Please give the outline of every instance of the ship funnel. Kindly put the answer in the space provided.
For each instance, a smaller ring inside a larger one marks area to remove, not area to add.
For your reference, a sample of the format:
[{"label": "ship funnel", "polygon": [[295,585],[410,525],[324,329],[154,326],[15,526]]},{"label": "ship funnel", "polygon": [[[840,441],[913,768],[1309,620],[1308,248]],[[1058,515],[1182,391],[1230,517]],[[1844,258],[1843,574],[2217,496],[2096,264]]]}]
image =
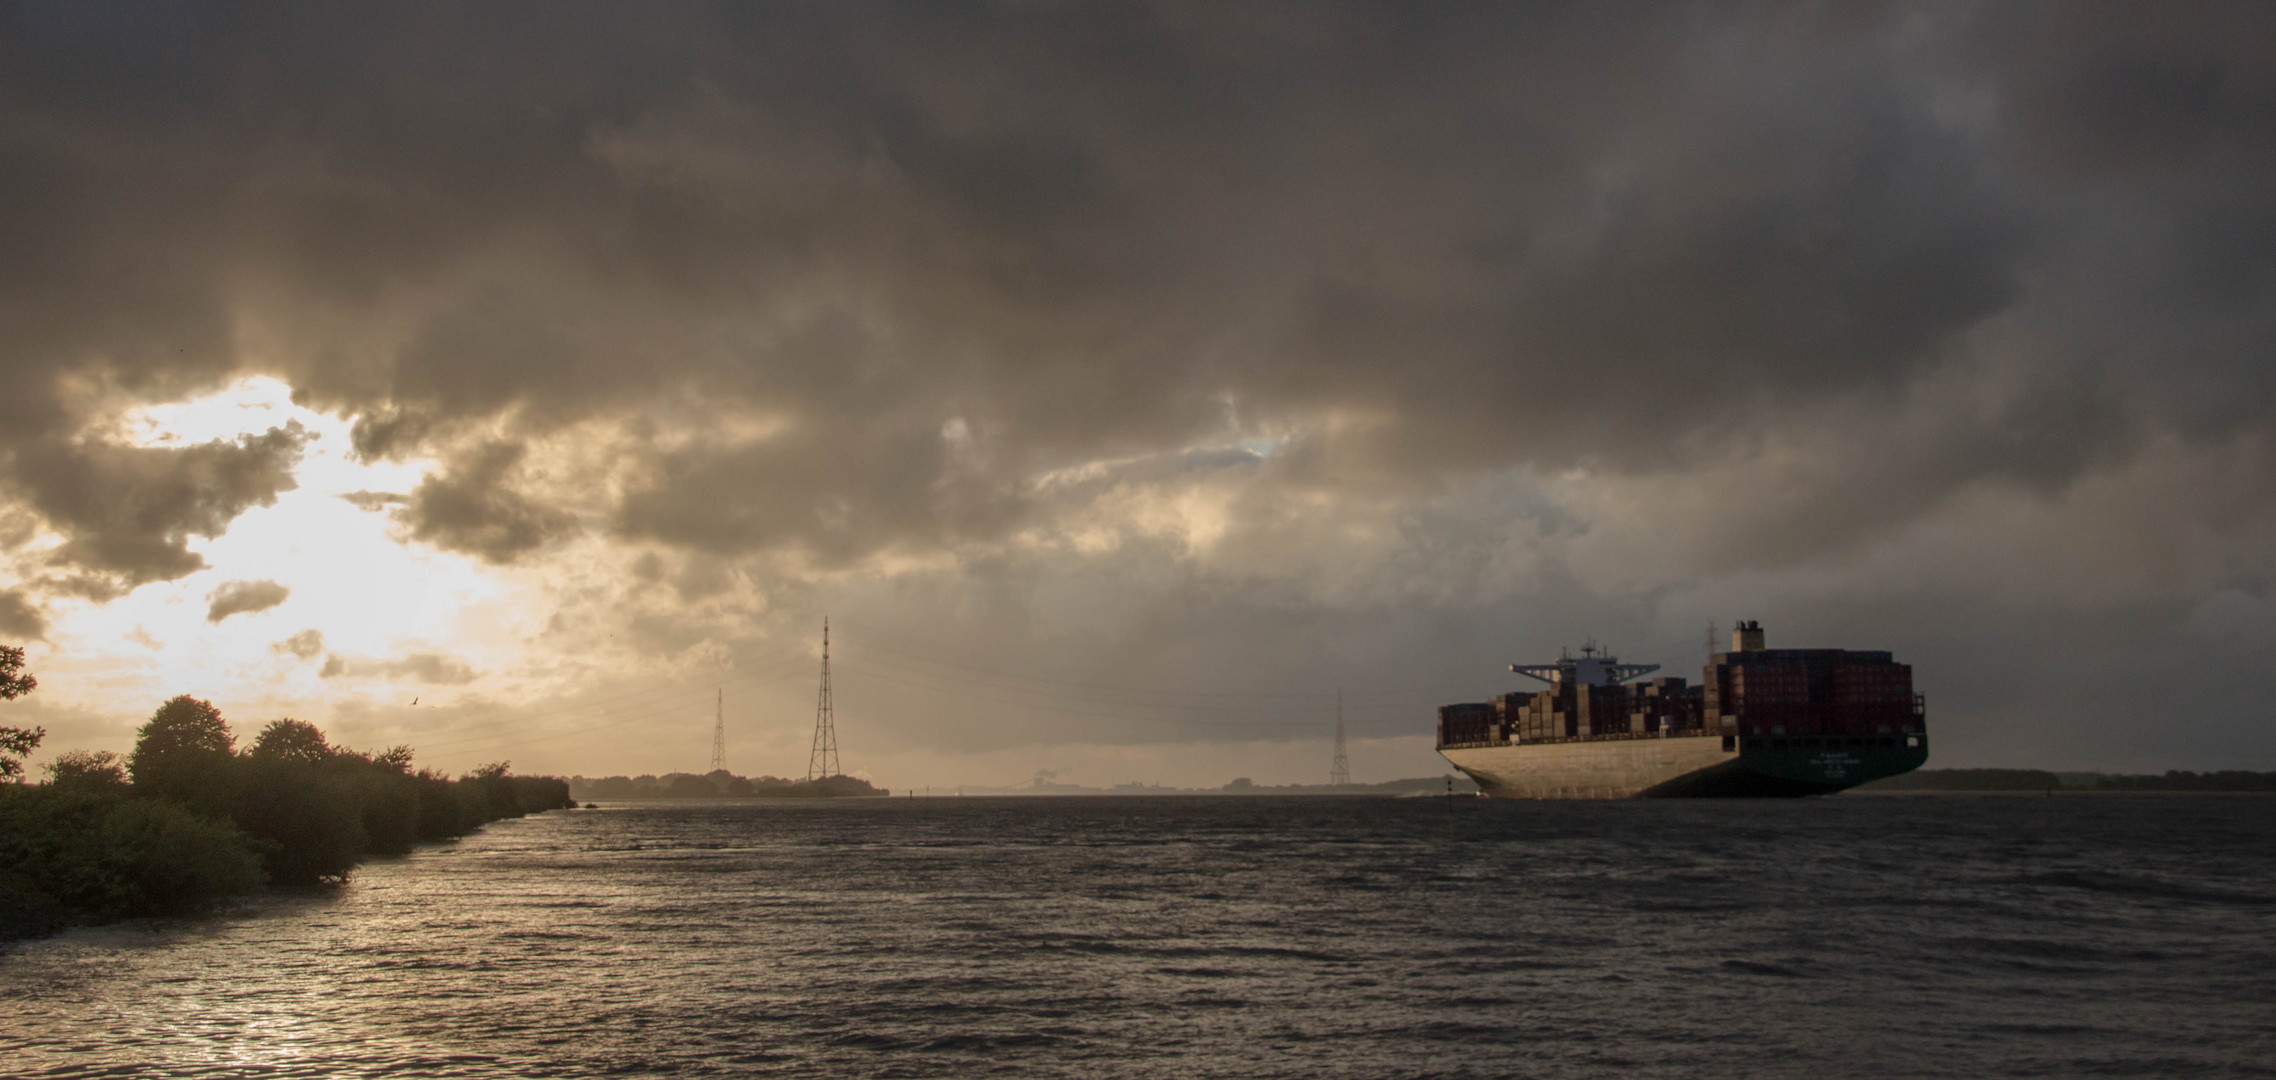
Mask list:
[{"label": "ship funnel", "polygon": [[1765,634],[1758,621],[1750,620],[1742,620],[1736,625],[1732,633],[1732,650],[1738,652],[1757,652],[1765,650]]}]

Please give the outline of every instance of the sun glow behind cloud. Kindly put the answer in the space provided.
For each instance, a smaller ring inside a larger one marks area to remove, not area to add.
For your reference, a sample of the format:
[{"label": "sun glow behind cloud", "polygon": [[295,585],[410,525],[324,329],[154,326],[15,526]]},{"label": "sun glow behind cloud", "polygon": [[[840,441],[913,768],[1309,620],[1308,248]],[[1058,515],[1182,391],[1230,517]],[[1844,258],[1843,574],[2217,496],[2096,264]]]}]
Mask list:
[{"label": "sun glow behind cloud", "polygon": [[[229,439],[295,423],[311,435],[294,476],[299,486],[239,516],[222,536],[188,544],[208,567],[175,581],[147,584],[109,603],[57,600],[42,668],[52,673],[41,693],[56,704],[108,715],[183,692],[211,698],[254,723],[285,714],[321,715],[349,702],[408,700],[421,692],[421,671],[372,662],[431,654],[486,673],[513,664],[512,635],[529,630],[515,582],[464,556],[403,543],[389,517],[342,498],[360,492],[406,492],[432,466],[429,461],[365,462],[353,457],[347,421],[297,406],[284,382],[257,376],[183,402],[141,406],[126,411],[107,427],[134,446],[178,446]],[[209,621],[209,596],[232,582],[273,582],[290,591],[275,605]],[[361,677],[324,678],[322,665],[333,655],[366,662],[346,665]],[[322,650],[311,652],[309,630],[321,636]],[[122,732],[142,717],[121,715]],[[303,654],[287,644],[298,634]]]}]

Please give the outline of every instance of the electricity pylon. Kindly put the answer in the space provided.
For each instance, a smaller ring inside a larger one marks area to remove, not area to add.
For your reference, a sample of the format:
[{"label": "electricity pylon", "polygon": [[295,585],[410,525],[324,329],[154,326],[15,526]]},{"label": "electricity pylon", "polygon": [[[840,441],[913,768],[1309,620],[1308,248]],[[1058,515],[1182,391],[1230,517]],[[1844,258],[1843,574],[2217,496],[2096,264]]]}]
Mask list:
[{"label": "electricity pylon", "polygon": [[1346,750],[1345,727],[1343,715],[1343,691],[1338,687],[1337,694],[1335,740],[1329,784],[1338,786],[1349,785],[1351,781],[1348,759]]},{"label": "electricity pylon", "polygon": [[712,744],[711,765],[712,771],[720,771],[725,769],[725,744],[723,710],[723,689],[719,689],[715,708],[715,726]]},{"label": "electricity pylon", "polygon": [[834,717],[829,662],[828,621],[826,617],[823,629],[820,686],[818,693],[817,718],[810,755],[808,781],[840,775],[839,755],[834,729]]}]

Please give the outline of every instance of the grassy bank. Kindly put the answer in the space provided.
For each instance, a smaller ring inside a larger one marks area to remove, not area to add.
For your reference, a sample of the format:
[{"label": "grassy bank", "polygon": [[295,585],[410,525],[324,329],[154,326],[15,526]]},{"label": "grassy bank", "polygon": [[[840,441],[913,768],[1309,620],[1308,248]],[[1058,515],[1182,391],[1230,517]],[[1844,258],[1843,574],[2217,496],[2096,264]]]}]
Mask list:
[{"label": "grassy bank", "polygon": [[[512,775],[503,762],[455,778],[411,766],[413,752],[402,746],[376,755],[332,746],[314,726],[290,719],[274,721],[243,751],[216,708],[184,695],[159,706],[128,757],[77,751],[58,756],[44,784],[0,784],[0,939],[46,934],[67,925],[209,911],[265,887],[306,887],[339,884],[368,856],[402,854],[417,844],[455,838],[496,820],[574,805],[562,779]],[[17,755],[37,744],[39,732],[19,732]]]}]

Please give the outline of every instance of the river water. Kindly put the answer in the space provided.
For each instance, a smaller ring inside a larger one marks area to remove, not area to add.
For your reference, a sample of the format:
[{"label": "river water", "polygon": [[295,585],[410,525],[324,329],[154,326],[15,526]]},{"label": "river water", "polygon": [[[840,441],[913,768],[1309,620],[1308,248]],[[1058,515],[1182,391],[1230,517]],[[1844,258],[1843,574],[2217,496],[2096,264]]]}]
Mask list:
[{"label": "river water", "polygon": [[811,804],[623,805],[499,823],[462,842],[367,866],[337,894],[268,899],[238,916],[198,923],[102,928],[10,947],[0,961],[0,1072],[36,1076],[1601,1076],[2264,1076],[2276,1071],[2276,800],[2250,797],[1845,797],[1804,801],[1560,803],[1318,798],[1103,798],[874,800]]}]

